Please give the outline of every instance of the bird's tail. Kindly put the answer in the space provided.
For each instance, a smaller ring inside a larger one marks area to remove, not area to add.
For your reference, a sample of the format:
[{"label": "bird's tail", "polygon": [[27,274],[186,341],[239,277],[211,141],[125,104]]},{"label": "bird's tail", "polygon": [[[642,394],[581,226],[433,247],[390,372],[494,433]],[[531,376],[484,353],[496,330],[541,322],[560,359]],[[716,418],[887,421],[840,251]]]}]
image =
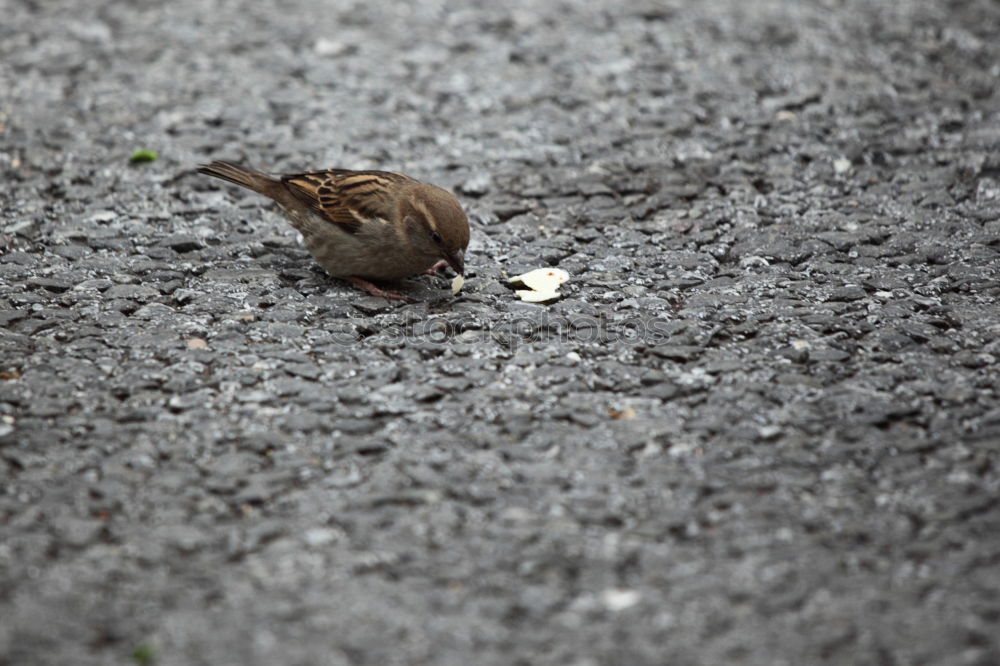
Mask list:
[{"label": "bird's tail", "polygon": [[273,198],[283,189],[279,180],[255,170],[224,161],[214,161],[210,164],[198,166],[197,172],[225,180]]}]

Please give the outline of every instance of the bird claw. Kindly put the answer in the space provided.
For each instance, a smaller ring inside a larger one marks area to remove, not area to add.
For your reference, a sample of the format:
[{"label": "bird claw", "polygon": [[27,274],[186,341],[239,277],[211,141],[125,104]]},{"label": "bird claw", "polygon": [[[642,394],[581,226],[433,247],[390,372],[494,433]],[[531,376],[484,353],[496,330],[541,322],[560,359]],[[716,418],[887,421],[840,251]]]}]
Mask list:
[{"label": "bird claw", "polygon": [[439,270],[448,266],[447,261],[441,260],[432,266],[425,271],[425,274],[430,275],[436,275]]},{"label": "bird claw", "polygon": [[398,291],[384,289],[367,280],[357,277],[346,277],[345,279],[356,287],[376,297],[385,298],[389,300],[400,300],[409,303],[414,303],[418,301]]}]

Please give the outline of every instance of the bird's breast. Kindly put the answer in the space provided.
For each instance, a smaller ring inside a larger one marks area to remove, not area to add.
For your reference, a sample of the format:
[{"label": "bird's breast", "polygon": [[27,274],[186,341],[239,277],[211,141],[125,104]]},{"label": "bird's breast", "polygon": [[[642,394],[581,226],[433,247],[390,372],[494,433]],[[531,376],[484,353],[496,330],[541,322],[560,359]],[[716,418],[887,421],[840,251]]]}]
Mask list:
[{"label": "bird's breast", "polygon": [[415,275],[426,270],[435,263],[435,258],[415,253],[404,237],[397,233],[389,222],[382,220],[368,220],[354,233],[347,233],[332,225],[312,224],[304,225],[303,237],[307,248],[321,266],[332,275],[339,277],[351,276],[377,280],[396,280]]}]

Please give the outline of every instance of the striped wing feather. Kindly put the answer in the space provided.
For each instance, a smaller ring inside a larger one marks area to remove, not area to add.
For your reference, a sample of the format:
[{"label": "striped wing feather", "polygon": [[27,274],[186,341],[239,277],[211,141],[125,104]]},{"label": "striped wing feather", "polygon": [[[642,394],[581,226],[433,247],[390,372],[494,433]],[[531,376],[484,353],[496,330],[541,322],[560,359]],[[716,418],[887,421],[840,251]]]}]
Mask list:
[{"label": "striped wing feather", "polygon": [[329,169],[282,176],[281,180],[292,194],[320,215],[348,233],[355,233],[365,220],[377,218],[391,220],[394,210],[394,198],[391,185],[413,181],[409,177],[394,173],[381,171],[360,171]]}]

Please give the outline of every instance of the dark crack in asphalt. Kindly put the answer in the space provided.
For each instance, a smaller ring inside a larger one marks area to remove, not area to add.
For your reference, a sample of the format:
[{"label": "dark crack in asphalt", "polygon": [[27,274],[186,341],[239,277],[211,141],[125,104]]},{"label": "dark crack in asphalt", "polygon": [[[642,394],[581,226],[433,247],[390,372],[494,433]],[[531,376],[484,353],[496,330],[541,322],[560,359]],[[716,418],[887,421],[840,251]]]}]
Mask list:
[{"label": "dark crack in asphalt", "polygon": [[[1000,664],[1000,312],[1000,6],[989,0],[682,2],[301,2],[10,2],[0,25],[0,647],[0,664],[348,664],[355,665]],[[194,165],[220,157],[275,171],[330,167],[393,169],[453,189],[469,211],[473,232],[466,288],[454,298],[444,277],[420,276],[405,285],[421,302],[402,305],[363,295],[323,274],[267,201],[195,175]],[[504,277],[546,265],[570,272],[561,301],[547,307],[517,302]],[[140,147],[157,151],[156,162],[129,164]]]}]

